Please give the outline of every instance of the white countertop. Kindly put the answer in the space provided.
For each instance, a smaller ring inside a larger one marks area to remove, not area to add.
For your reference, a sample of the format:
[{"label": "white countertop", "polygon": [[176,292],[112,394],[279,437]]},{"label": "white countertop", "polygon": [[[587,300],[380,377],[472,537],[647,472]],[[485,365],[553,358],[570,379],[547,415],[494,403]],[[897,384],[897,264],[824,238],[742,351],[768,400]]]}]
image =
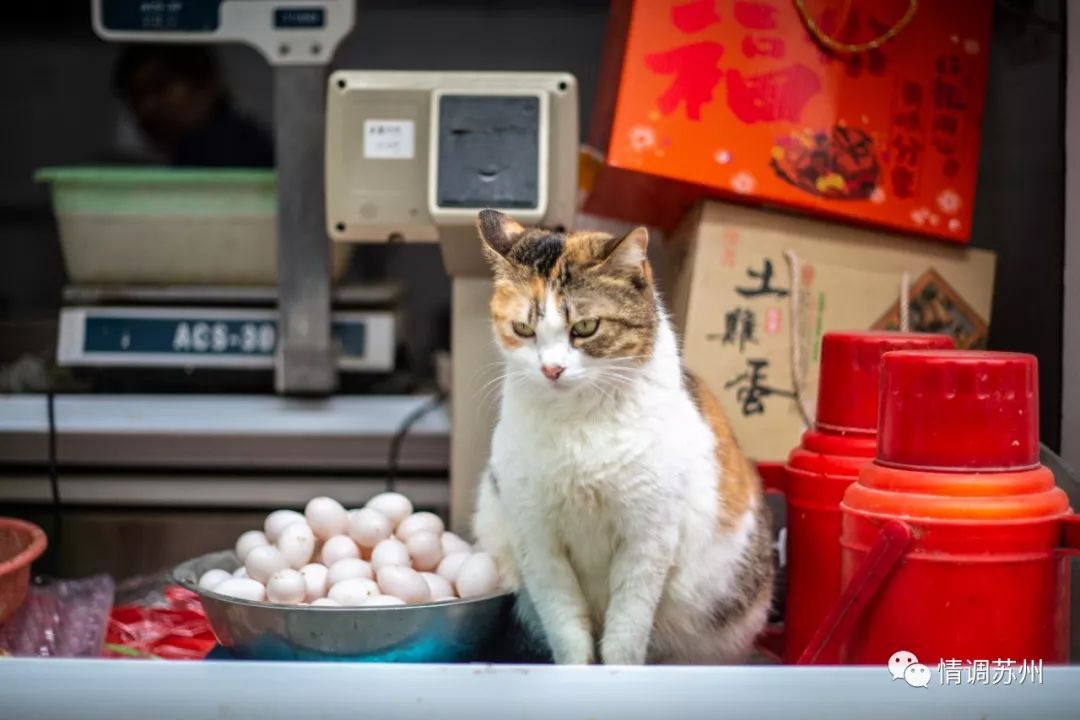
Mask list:
[{"label": "white countertop", "polygon": [[892,680],[886,668],[777,667],[658,667],[638,668],[483,665],[390,665],[241,662],[237,661],[173,662],[115,660],[0,660],[0,717],[24,720],[88,720],[246,718],[261,720],[327,720],[390,719],[443,720],[523,719],[674,720],[682,718],[780,720],[808,719],[925,720],[1077,718],[1080,667],[1046,667],[1041,684],[939,686],[936,678],[929,688],[914,688]]}]

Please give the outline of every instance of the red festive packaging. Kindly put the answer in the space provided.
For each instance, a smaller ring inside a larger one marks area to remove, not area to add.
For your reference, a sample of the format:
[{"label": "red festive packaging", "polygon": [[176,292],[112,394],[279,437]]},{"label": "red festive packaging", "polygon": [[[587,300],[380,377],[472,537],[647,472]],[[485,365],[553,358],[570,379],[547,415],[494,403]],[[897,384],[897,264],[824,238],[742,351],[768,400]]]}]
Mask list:
[{"label": "red festive packaging", "polygon": [[589,144],[606,150],[606,164],[596,173],[585,204],[586,212],[671,228],[702,195],[712,195],[778,205],[966,243],[973,210],[993,4],[988,0],[921,2],[914,0],[614,0],[607,37],[601,83]]}]

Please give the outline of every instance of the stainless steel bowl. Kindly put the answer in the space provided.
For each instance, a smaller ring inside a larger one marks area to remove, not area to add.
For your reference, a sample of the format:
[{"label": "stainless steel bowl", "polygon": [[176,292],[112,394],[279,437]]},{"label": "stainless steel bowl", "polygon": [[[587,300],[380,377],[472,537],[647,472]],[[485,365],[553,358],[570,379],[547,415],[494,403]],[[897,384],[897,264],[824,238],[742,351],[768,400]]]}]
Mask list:
[{"label": "stainless steel bowl", "polygon": [[486,649],[508,631],[512,594],[504,593],[473,599],[417,605],[384,607],[317,607],[256,603],[224,596],[198,587],[198,579],[207,570],[218,568],[233,571],[241,565],[233,551],[220,551],[186,561],[174,570],[174,580],[200,596],[211,627],[221,645],[234,656],[249,659],[288,660],[338,660],[380,662],[455,662],[482,659]]}]

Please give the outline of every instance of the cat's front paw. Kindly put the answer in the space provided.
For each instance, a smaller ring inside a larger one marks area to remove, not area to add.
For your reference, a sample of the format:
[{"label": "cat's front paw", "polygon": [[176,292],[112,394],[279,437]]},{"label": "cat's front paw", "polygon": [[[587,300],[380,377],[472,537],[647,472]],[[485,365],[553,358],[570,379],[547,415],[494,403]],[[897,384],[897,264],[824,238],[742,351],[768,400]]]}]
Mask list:
[{"label": "cat's front paw", "polygon": [[561,633],[559,638],[554,638],[551,644],[553,659],[556,664],[571,665],[581,665],[594,664],[596,660],[595,653],[595,644],[591,634],[585,631]]},{"label": "cat's front paw", "polygon": [[610,634],[605,634],[600,647],[602,663],[606,665],[642,665],[646,662],[647,647],[636,638]]}]

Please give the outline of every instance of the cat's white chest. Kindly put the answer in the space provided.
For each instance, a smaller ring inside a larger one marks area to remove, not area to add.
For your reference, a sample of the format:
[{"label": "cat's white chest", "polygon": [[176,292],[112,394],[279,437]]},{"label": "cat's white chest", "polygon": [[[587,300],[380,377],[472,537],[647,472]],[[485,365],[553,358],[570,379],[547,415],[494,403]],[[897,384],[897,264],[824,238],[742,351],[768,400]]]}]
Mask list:
[{"label": "cat's white chest", "polygon": [[536,414],[503,416],[493,438],[492,470],[506,494],[507,509],[523,523],[538,523],[549,533],[569,558],[596,625],[601,626],[610,598],[610,573],[624,513],[628,504],[628,480],[653,471],[650,464],[656,457],[651,434],[638,423],[596,412],[581,422],[558,421]]},{"label": "cat's white chest", "polygon": [[549,419],[539,415],[520,414],[501,419],[493,438],[492,466],[497,475],[506,475],[510,481],[527,483],[539,502],[543,496],[550,505],[576,507],[592,512],[600,510],[600,498],[617,493],[619,481],[647,460],[649,436],[641,427],[601,415],[579,420]]},{"label": "cat's white chest", "polygon": [[[558,534],[584,594],[595,626],[601,627],[610,599],[610,583],[611,567],[617,542],[615,522],[606,501],[595,498],[581,497],[577,503],[567,505],[558,516]],[[593,506],[586,511],[580,503],[589,502]]]}]

